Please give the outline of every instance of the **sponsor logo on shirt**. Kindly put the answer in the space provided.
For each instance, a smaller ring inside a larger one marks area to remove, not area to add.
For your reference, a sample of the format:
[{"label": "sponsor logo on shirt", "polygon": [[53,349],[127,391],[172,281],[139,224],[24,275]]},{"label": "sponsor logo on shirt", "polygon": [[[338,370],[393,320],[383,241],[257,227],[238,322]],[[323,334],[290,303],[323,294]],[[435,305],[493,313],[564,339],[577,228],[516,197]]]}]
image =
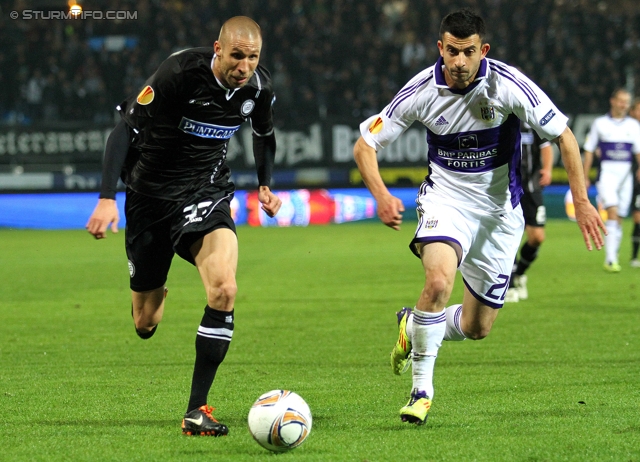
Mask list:
[{"label": "sponsor logo on shirt", "polygon": [[556,114],[552,108],[539,122],[541,126],[543,126],[547,124]]},{"label": "sponsor logo on shirt", "polygon": [[178,128],[187,133],[204,138],[215,139],[230,139],[241,126],[222,126],[200,122],[183,117]]},{"label": "sponsor logo on shirt", "polygon": [[440,126],[449,124],[449,123],[442,115],[436,120],[435,124],[436,126]]},{"label": "sponsor logo on shirt", "polygon": [[465,135],[458,137],[459,150],[468,149],[475,149],[479,148],[478,143],[477,135],[473,134]]},{"label": "sponsor logo on shirt", "polygon": [[377,117],[370,125],[368,131],[372,134],[376,134],[380,132],[382,130],[383,126],[383,122],[381,118]]},{"label": "sponsor logo on shirt", "polygon": [[139,94],[137,97],[137,103],[141,105],[147,105],[151,103],[154,99],[155,94],[153,88],[147,84]]}]

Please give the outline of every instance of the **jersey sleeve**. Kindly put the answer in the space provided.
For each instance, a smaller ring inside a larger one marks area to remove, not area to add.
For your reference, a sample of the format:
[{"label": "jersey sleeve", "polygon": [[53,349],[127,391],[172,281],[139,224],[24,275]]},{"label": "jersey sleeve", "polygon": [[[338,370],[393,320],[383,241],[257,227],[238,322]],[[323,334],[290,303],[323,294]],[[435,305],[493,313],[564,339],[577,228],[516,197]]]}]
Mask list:
[{"label": "jersey sleeve", "polygon": [[597,147],[599,142],[598,127],[598,118],[592,124],[588,134],[587,135],[583,147],[584,150],[590,152],[594,152]]},{"label": "jersey sleeve", "polygon": [[377,151],[389,145],[401,135],[418,117],[416,106],[416,92],[421,83],[424,83],[421,74],[419,74],[411,80],[399,91],[391,102],[378,114],[370,117],[360,124],[360,132],[365,142]]},{"label": "jersey sleeve", "polygon": [[522,73],[513,67],[509,67],[507,71],[502,71],[504,76],[504,83],[510,88],[512,109],[516,116],[530,125],[542,139],[549,140],[553,139],[559,136],[567,127],[568,118],[560,111],[546,94],[532,81]]},{"label": "jersey sleeve", "polygon": [[256,101],[256,106],[250,116],[250,121],[254,135],[259,137],[264,136],[268,136],[272,134],[274,129],[273,110],[273,106],[276,100],[276,97],[273,90],[268,72],[263,67],[255,71],[260,73],[264,81],[264,85]]},{"label": "jersey sleeve", "polygon": [[636,154],[640,154],[640,122],[638,122],[634,125],[636,126],[635,131],[635,135],[633,145],[633,153]]},{"label": "jersey sleeve", "polygon": [[179,95],[182,89],[183,83],[183,75],[181,66],[176,56],[172,55],[164,61],[161,64],[153,75],[148,78],[140,92],[134,97],[130,97],[125,105],[126,109],[123,111],[122,116],[129,125],[134,128],[141,129],[145,128],[145,120],[153,118],[162,111],[170,111],[176,107]]}]

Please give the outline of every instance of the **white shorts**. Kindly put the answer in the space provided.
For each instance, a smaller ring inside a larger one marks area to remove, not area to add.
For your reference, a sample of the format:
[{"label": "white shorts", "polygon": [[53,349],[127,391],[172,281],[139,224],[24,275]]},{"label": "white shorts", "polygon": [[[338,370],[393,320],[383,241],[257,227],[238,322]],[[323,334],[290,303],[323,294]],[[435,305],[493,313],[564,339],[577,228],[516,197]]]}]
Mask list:
[{"label": "white shorts", "polygon": [[494,216],[486,212],[465,208],[450,199],[445,199],[431,193],[417,197],[418,225],[410,247],[414,254],[419,255],[417,244],[432,242],[450,242],[458,244],[463,251],[458,266],[466,286],[476,299],[488,306],[495,308],[502,308],[509,283],[509,280],[525,226],[523,214],[519,204],[512,212],[506,212]]},{"label": "white shorts", "polygon": [[633,185],[633,173],[629,170],[623,174],[605,170],[601,170],[596,186],[598,199],[604,209],[616,206],[618,216],[623,217],[627,217],[629,212],[632,197]]}]

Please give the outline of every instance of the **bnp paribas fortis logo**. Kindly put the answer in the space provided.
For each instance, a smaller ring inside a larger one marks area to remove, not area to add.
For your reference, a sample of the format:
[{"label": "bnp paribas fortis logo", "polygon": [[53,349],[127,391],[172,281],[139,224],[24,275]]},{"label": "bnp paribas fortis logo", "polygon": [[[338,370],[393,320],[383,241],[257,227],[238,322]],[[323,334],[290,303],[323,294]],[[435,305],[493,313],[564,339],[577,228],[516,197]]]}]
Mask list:
[{"label": "bnp paribas fortis logo", "polygon": [[382,130],[383,126],[383,122],[381,118],[377,117],[370,125],[368,131],[372,134],[376,134],[380,132]]},{"label": "bnp paribas fortis logo", "polygon": [[138,104],[143,105],[147,105],[151,103],[153,101],[154,97],[154,91],[152,87],[148,85],[143,88],[143,90],[138,94],[137,99]]}]

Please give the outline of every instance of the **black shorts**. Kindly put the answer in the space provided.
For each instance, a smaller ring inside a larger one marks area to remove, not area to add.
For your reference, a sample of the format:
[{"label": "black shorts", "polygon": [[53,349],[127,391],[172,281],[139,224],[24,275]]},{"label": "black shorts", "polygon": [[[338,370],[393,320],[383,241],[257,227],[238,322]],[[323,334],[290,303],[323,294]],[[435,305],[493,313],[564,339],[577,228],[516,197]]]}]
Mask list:
[{"label": "black shorts", "polygon": [[173,256],[177,254],[186,261],[196,264],[189,248],[198,240],[215,229],[227,228],[236,233],[235,224],[231,215],[230,203],[234,193],[233,183],[228,183],[222,187],[213,184],[195,193],[182,202],[162,200],[127,190],[125,206],[126,226],[125,233],[126,245],[130,276],[130,289],[139,292],[153,290],[165,284]]},{"label": "black shorts", "polygon": [[631,207],[631,212],[636,212],[640,211],[640,182],[634,179],[634,183],[632,196]]},{"label": "black shorts", "polygon": [[546,220],[546,209],[544,205],[542,191],[538,190],[533,192],[529,192],[525,190],[521,200],[521,205],[526,225],[537,227],[544,227]]}]

